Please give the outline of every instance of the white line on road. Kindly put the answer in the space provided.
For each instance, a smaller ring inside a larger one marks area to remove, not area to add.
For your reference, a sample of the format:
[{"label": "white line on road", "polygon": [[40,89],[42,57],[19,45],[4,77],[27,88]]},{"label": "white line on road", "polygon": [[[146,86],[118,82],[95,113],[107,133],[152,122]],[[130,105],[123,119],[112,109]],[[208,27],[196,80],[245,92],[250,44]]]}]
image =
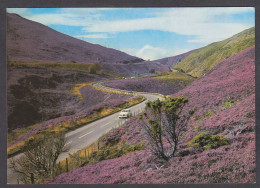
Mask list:
[{"label": "white line on road", "polygon": [[107,123],[101,126],[102,127],[109,125],[111,123]]},{"label": "white line on road", "polygon": [[85,134],[77,138],[81,138],[95,131],[91,131],[91,132]]}]

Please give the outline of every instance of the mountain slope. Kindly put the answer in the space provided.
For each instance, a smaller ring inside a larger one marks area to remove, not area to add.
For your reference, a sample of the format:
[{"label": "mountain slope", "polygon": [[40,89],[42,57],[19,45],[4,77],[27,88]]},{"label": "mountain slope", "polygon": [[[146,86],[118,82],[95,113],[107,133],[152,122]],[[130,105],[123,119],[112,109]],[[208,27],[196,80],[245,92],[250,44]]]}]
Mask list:
[{"label": "mountain slope", "polygon": [[148,62],[151,63],[159,63],[163,65],[168,66],[170,68],[175,65],[179,63],[186,57],[193,52],[197,50],[193,50],[179,55],[168,57],[156,60],[150,61]]},{"label": "mountain slope", "polygon": [[[197,107],[194,117],[189,124],[187,132],[182,139],[176,157],[163,165],[156,163],[156,160],[151,156],[148,148],[117,158],[96,162],[87,166],[75,169],[68,173],[64,173],[49,181],[48,183],[55,184],[70,184],[74,183],[79,184],[117,184],[122,183],[129,184],[152,183],[156,184],[167,183],[254,183],[256,179],[255,136],[255,94],[254,90],[255,84],[255,47],[253,46],[221,62],[202,77],[196,80],[184,89],[173,95],[177,96],[183,95],[190,98],[187,108]],[[110,132],[106,137],[108,139],[115,138],[119,141],[118,148],[135,143],[147,143],[139,122],[137,117],[133,117],[122,126]],[[193,148],[187,146],[187,141],[204,131],[214,135],[218,134],[224,136],[229,140],[230,144],[213,149],[206,150]],[[228,105],[227,99],[230,100]]]},{"label": "mountain slope", "polygon": [[154,61],[144,61],[137,57],[132,56],[117,50],[86,42],[69,36],[56,31],[46,26],[36,22],[28,20],[16,14],[11,14],[7,13],[7,60],[10,61],[35,62],[60,62],[99,63],[104,71],[111,71],[127,76],[134,76],[137,74],[149,74],[150,69],[154,69],[157,72],[169,72],[172,66],[177,63],[191,53],[189,52],[183,54]]},{"label": "mountain slope", "polygon": [[190,55],[183,59],[183,61],[178,64],[173,67],[177,69],[181,69],[185,72],[193,76],[198,77],[202,76],[204,74],[211,69],[218,63],[222,60],[223,60],[243,50],[248,48],[255,44],[255,27],[251,28],[243,31],[233,36],[232,37],[222,41],[213,43],[207,46],[197,50],[191,53]]},{"label": "mountain slope", "polygon": [[156,60],[152,61],[145,61],[137,63],[119,64],[111,64],[105,63],[101,65],[101,68],[104,70],[110,71],[117,72],[123,75],[130,76],[135,76],[135,74],[149,74],[149,72],[152,68],[153,69],[157,72],[170,72],[172,66],[180,62],[193,51],[191,51],[178,55],[174,56]]},{"label": "mountain slope", "polygon": [[7,13],[7,57],[9,61],[27,61],[64,62],[77,62],[100,63],[113,63],[134,62],[138,62],[143,61],[142,59],[128,55],[128,54],[110,48],[106,48],[99,45],[89,43],[69,36],[56,31],[48,27],[36,22],[28,20],[16,14],[11,14]]}]

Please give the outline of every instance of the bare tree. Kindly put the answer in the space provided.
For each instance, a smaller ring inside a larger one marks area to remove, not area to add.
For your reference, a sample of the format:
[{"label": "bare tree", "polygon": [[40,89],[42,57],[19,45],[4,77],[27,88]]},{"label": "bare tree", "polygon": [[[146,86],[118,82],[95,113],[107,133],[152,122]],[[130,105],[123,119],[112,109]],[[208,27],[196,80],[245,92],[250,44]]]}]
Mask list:
[{"label": "bare tree", "polygon": [[146,104],[146,112],[139,116],[139,120],[141,121],[141,124],[145,131],[149,141],[151,145],[151,150],[154,155],[167,161],[174,156],[175,152],[177,151],[177,147],[182,134],[186,131],[188,121],[193,114],[195,110],[184,113],[183,109],[186,103],[188,103],[188,99],[182,96],[177,98],[169,97],[162,101],[158,99],[155,101],[148,101]]},{"label": "bare tree", "polygon": [[69,148],[65,146],[65,138],[64,134],[54,134],[50,135],[46,135],[43,137],[37,137],[33,139],[26,143],[25,151],[20,157],[14,158],[10,160],[9,166],[14,172],[18,174],[20,180],[25,183],[30,183],[31,179],[31,173],[33,173],[36,180],[43,179],[54,175],[57,168],[57,164],[56,163],[59,156],[62,152],[66,152]]}]

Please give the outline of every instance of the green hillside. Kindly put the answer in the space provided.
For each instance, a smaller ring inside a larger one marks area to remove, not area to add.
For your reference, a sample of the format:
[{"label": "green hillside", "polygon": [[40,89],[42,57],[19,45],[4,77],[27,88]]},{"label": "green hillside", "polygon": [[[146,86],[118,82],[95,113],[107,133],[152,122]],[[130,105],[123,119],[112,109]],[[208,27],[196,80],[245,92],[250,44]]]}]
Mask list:
[{"label": "green hillside", "polygon": [[239,52],[250,47],[255,44],[255,27],[251,28],[243,31],[233,36],[232,37],[222,41],[213,43],[207,46],[197,50],[193,52],[185,58],[178,64],[173,67],[174,69],[181,70],[195,77],[200,77],[211,69],[218,63],[222,60],[226,59],[226,58],[230,57]]}]

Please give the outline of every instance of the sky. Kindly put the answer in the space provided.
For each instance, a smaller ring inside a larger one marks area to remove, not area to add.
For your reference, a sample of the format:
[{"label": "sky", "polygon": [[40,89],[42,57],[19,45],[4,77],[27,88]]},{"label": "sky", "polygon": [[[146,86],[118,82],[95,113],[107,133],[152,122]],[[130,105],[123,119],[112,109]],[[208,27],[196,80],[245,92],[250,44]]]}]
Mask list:
[{"label": "sky", "polygon": [[23,17],[43,24],[60,32],[88,42],[119,50],[146,60],[153,60],[176,55],[198,48],[205,46],[211,43],[226,39],[231,36],[255,25],[255,9],[251,7],[213,7],[209,8],[205,7],[203,8],[8,8],[7,12],[12,13],[16,13]]}]

